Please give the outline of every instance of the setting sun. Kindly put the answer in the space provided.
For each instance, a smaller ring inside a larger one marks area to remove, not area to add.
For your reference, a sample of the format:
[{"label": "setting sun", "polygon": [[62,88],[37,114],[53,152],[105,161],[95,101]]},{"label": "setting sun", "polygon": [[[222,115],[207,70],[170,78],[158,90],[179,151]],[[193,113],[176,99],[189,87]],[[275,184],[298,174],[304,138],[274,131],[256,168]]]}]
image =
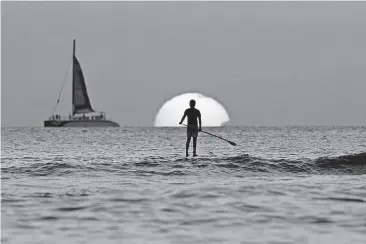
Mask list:
[{"label": "setting sun", "polygon": [[209,126],[216,127],[221,126],[230,121],[230,119],[228,114],[224,107],[218,102],[212,98],[198,93],[186,93],[177,96],[165,102],[159,110],[155,117],[154,126],[159,127],[165,127],[179,126],[179,122],[185,110],[185,109],[189,108],[189,101],[192,99],[196,100],[196,108],[201,111],[202,117],[202,126]]}]

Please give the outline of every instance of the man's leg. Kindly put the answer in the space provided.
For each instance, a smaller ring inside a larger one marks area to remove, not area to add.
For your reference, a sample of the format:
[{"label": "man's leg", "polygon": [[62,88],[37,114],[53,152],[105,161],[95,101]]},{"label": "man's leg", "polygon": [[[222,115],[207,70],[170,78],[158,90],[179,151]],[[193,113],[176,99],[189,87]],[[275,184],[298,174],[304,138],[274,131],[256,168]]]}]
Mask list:
[{"label": "man's leg", "polygon": [[188,151],[190,143],[190,141],[191,137],[188,135],[187,134],[186,148],[186,157],[188,157],[189,156]]},{"label": "man's leg", "polygon": [[197,156],[196,152],[197,138],[198,137],[193,137],[193,156]]}]

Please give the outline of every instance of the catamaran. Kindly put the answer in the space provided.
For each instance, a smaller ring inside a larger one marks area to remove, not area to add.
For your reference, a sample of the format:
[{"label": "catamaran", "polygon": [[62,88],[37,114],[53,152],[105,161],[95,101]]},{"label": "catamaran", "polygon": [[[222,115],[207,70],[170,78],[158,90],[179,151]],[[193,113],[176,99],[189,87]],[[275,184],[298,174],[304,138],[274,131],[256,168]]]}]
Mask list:
[{"label": "catamaran", "polygon": [[[79,62],[75,54],[75,40],[73,40],[73,49],[72,86],[72,113],[67,117],[62,118],[59,114],[53,114],[49,119],[44,121],[44,126],[47,127],[119,127],[119,124],[111,120],[107,119],[104,112],[98,112],[93,109],[89,98],[83,73]],[[60,99],[60,94],[56,103],[55,109]]]}]

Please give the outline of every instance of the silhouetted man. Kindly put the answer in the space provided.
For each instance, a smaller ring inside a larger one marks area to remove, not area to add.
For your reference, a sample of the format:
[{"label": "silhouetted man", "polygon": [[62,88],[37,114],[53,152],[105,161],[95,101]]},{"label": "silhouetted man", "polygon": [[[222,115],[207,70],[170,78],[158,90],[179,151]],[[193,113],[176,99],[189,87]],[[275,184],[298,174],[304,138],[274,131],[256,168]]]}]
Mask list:
[{"label": "silhouetted man", "polygon": [[[190,100],[190,108],[186,109],[182,118],[179,124],[183,124],[182,123],[187,115],[188,119],[187,131],[186,152],[186,157],[188,157],[189,156],[188,151],[191,138],[192,136],[193,138],[193,156],[197,156],[196,151],[196,150],[198,131],[201,131],[201,114],[199,110],[195,108],[195,104],[196,104],[195,100]],[[199,126],[198,128],[197,118],[199,121]]]}]

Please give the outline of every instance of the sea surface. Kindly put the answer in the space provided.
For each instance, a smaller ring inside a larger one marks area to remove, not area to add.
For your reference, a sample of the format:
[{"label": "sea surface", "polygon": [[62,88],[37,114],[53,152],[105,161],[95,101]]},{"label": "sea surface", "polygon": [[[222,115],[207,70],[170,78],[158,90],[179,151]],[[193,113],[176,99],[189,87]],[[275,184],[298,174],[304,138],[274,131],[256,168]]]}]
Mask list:
[{"label": "sea surface", "polygon": [[193,243],[347,243],[354,244],[366,242],[366,127],[242,127],[202,128],[206,131],[235,142],[237,146],[203,133],[198,134],[198,158],[185,157],[185,128],[1,128],[1,243]]}]

